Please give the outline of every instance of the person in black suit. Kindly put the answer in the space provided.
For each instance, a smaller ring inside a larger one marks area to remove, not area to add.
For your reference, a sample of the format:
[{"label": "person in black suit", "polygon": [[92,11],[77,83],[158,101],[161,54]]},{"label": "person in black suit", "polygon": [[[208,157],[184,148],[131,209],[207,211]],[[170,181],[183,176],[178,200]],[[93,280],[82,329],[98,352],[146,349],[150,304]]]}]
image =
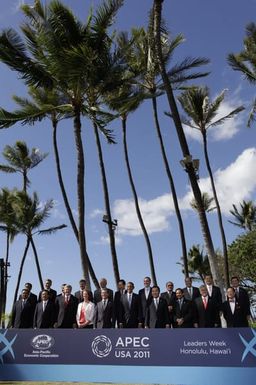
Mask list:
[{"label": "person in black suit", "polygon": [[80,303],[84,301],[83,296],[83,290],[87,290],[87,291],[89,295],[89,299],[92,303],[93,301],[93,295],[91,291],[87,289],[86,281],[85,279],[81,279],[79,282],[79,284],[80,290],[76,291],[74,295],[78,300],[78,303]]},{"label": "person in black suit", "polygon": [[168,306],[166,300],[160,297],[160,288],[156,285],[152,287],[152,300],[149,306],[147,307],[145,319],[145,328],[168,328],[170,327],[170,323],[168,310]]},{"label": "person in black suit", "polygon": [[61,286],[61,293],[57,294],[57,297],[55,298],[62,296],[64,296],[64,289],[67,284],[65,283],[64,282]]},{"label": "person in black suit", "polygon": [[227,290],[227,300],[223,302],[222,307],[222,309],[223,315],[227,323],[227,328],[234,327],[248,327],[248,322],[250,319],[250,315],[248,315],[247,307],[246,303],[242,302],[241,302],[236,298],[235,291],[233,287],[229,287]]},{"label": "person in black suit", "polygon": [[118,326],[121,328],[135,328],[142,327],[142,320],[141,305],[140,298],[137,294],[133,293],[134,287],[133,282],[127,282],[127,292],[121,296],[120,303],[120,312],[118,318]]},{"label": "person in black suit", "polygon": [[[32,284],[28,282],[26,284],[25,282],[24,289],[26,289],[28,292],[28,299],[27,297],[28,303],[29,301],[33,308],[33,309],[34,311],[37,303],[37,296],[33,293],[32,293],[31,289],[32,291]],[[19,297],[19,301],[22,297],[22,296],[21,294]]]},{"label": "person in black suit", "polygon": [[207,289],[208,293],[208,296],[212,298],[219,307],[220,310],[222,303],[222,295],[219,287],[214,285],[213,283],[213,279],[211,275],[206,275],[205,278],[205,285]]},{"label": "person in black suit", "polygon": [[187,300],[184,296],[183,290],[181,288],[177,288],[175,292],[176,296],[176,300],[174,305],[173,314],[174,323],[174,327],[181,328],[191,328],[193,327],[194,315],[192,302],[191,300]]},{"label": "person in black suit", "polygon": [[56,311],[56,321],[54,325],[54,327],[59,328],[72,328],[76,327],[76,316],[78,304],[78,299],[71,294],[72,289],[72,285],[65,285],[64,290],[64,295],[57,296],[55,301]]},{"label": "person in black suit", "polygon": [[14,328],[32,328],[33,324],[34,307],[28,299],[29,295],[29,290],[25,289],[23,289],[19,300],[15,302],[12,312],[11,321],[11,327]]},{"label": "person in black suit", "polygon": [[161,294],[161,298],[163,298],[166,300],[168,307],[169,316],[170,320],[170,324],[173,325],[173,309],[176,299],[175,291],[173,290],[174,286],[173,282],[169,281],[166,284],[166,291],[162,293]]},{"label": "person in black suit", "polygon": [[54,303],[50,298],[48,289],[41,292],[41,298],[40,302],[38,302],[35,309],[33,325],[34,328],[52,328],[54,325],[56,315],[55,314],[55,305]]},{"label": "person in black suit", "polygon": [[101,291],[102,289],[106,289],[108,292],[108,296],[109,300],[113,301],[113,290],[107,288],[107,279],[102,277],[99,283],[100,285],[100,289],[96,289],[94,292],[94,302],[95,304],[101,301]]},{"label": "person in black suit", "polygon": [[186,277],[185,279],[185,283],[186,287],[182,289],[184,290],[183,291],[185,299],[190,300],[195,300],[195,298],[200,297],[200,292],[198,288],[199,287],[192,286],[192,278],[190,277]]},{"label": "person in black suit", "polygon": [[200,297],[196,298],[194,302],[195,303],[196,311],[196,316],[194,322],[194,327],[205,328],[207,328],[220,327],[219,306],[212,297],[209,296],[208,293],[206,286],[204,286],[204,285],[200,287]]},{"label": "person in black suit", "polygon": [[233,287],[235,291],[235,295],[237,300],[246,310],[248,318],[251,316],[250,305],[250,301],[249,296],[246,290],[240,286],[239,278],[237,276],[233,276],[232,278],[231,276],[231,287]]},{"label": "person in black suit", "polygon": [[48,296],[50,297],[47,299],[54,303],[56,298],[57,294],[56,290],[55,290],[51,288],[52,284],[52,280],[50,279],[46,279],[44,286],[44,290],[39,292],[38,298],[38,302],[40,302],[42,299],[42,292],[44,291],[48,291]]},{"label": "person in black suit", "polygon": [[121,296],[126,293],[127,293],[127,290],[125,289],[126,283],[126,281],[122,279],[118,281],[118,291],[115,292],[114,297],[114,322],[115,324],[117,320],[121,310],[120,309],[120,304]]},{"label": "person in black suit", "polygon": [[98,302],[95,307],[94,322],[94,326],[99,329],[106,328],[114,328],[115,326],[114,311],[114,307],[113,302],[108,299],[108,291],[103,289],[101,292],[102,300],[103,301]]},{"label": "person in black suit", "polygon": [[144,279],[144,288],[140,289],[138,293],[138,294],[140,298],[142,313],[142,320],[143,324],[144,324],[146,312],[147,307],[151,304],[152,298],[152,290],[150,284],[151,286],[151,278],[147,276]]}]

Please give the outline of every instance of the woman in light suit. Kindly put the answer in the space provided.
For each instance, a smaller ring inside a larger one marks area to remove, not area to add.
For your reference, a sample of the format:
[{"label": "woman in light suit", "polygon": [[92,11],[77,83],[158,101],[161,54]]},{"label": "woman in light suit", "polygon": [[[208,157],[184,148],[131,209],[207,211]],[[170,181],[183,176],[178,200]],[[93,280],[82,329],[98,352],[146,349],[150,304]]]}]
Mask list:
[{"label": "woman in light suit", "polygon": [[79,303],[76,316],[76,320],[77,322],[78,328],[93,328],[94,320],[94,310],[95,306],[89,299],[90,295],[88,291],[87,290],[83,290],[83,302]]}]

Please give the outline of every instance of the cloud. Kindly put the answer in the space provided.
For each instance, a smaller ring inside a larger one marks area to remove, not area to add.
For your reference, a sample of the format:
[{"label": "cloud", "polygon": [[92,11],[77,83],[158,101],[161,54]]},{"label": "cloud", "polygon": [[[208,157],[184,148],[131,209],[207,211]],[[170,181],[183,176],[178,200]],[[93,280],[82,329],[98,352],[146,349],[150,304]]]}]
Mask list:
[{"label": "cloud", "polygon": [[[105,236],[101,236],[99,241],[95,241],[94,244],[99,245],[107,245],[105,244],[109,245],[110,243],[109,236],[107,235]],[[123,241],[122,242],[122,238],[117,235],[115,235],[115,244],[117,245],[121,245]]]},{"label": "cloud", "polygon": [[90,215],[90,218],[94,219],[95,218],[99,216],[103,216],[104,212],[104,211],[99,209],[95,209],[95,211],[94,209]]}]

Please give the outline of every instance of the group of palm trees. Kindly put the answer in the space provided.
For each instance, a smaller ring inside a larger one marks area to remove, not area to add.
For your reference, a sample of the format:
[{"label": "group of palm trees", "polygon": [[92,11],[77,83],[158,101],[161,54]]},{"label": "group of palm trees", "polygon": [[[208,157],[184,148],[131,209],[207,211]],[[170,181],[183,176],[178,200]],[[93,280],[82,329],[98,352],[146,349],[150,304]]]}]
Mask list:
[{"label": "group of palm trees", "polygon": [[[120,278],[113,223],[110,194],[100,134],[104,136],[108,143],[115,143],[114,133],[107,126],[113,119],[120,118],[123,135],[123,145],[125,162],[138,218],[146,244],[153,283],[157,283],[153,253],[150,240],[140,207],[138,195],[130,161],[127,137],[129,115],[135,111],[146,100],[151,100],[155,127],[177,217],[181,242],[182,260],[185,276],[189,275],[188,254],[184,228],[170,163],[167,155],[169,151],[165,145],[159,121],[158,97],[166,94],[170,109],[169,114],[175,127],[183,156],[185,170],[188,174],[194,198],[194,202],[199,218],[211,272],[215,281],[222,287],[229,282],[229,274],[227,248],[222,217],[208,152],[207,133],[208,128],[223,123],[225,119],[231,118],[243,110],[243,106],[238,107],[227,115],[220,118],[215,117],[224,98],[224,91],[211,102],[209,89],[205,87],[187,86],[189,81],[207,76],[208,72],[198,71],[197,68],[208,63],[208,59],[188,57],[179,63],[172,63],[174,51],[183,41],[182,34],[170,40],[162,15],[163,0],[154,0],[149,19],[148,28],[134,28],[129,35],[127,32],[115,33],[111,30],[115,17],[123,4],[123,0],[105,0],[93,13],[91,10],[85,23],[77,19],[71,10],[59,1],[54,0],[45,5],[39,0],[34,0],[33,6],[23,5],[21,8],[25,16],[25,21],[21,26],[22,35],[11,29],[3,30],[0,36],[0,60],[17,73],[27,87],[29,98],[13,97],[18,106],[13,113],[0,108],[0,128],[7,128],[17,123],[32,125],[44,119],[48,118],[52,126],[52,138],[59,184],[71,226],[79,246],[83,274],[89,285],[91,280],[97,289],[99,284],[87,251],[85,228],[85,170],[84,145],[81,133],[86,118],[91,124],[95,137],[103,188],[104,199],[114,276],[117,283]],[[198,184],[198,176],[183,128],[184,123],[198,130],[202,133],[204,155],[211,182],[213,197],[216,206],[223,248],[224,275],[219,270],[206,214],[207,208]],[[78,221],[74,217],[65,186],[58,147],[58,127],[62,119],[72,119],[77,159],[77,201]],[[38,198],[36,194],[31,198],[28,194],[26,188],[28,182],[27,175],[23,173],[24,181],[23,191],[13,193],[21,200],[26,200],[26,204],[38,210]],[[22,262],[30,244],[34,250],[32,236],[42,222],[42,217],[39,225],[30,227],[25,233],[27,237],[27,244]],[[184,119],[180,117],[177,101],[188,117]],[[53,203],[48,202],[41,215],[47,215]],[[7,232],[7,240],[14,235]],[[2,197],[8,191],[2,188]],[[46,155],[41,154],[41,161]]]}]

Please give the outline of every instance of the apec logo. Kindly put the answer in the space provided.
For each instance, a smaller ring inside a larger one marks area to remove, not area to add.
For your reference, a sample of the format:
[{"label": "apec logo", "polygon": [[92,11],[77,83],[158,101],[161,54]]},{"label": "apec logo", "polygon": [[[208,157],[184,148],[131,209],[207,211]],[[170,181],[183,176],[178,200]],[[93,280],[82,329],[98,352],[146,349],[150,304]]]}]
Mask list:
[{"label": "apec logo", "polygon": [[7,329],[4,333],[0,333],[0,349],[2,345],[4,345],[3,349],[0,350],[0,360],[3,365],[3,358],[5,354],[9,352],[14,360],[15,358],[15,357],[12,346],[14,343],[17,337],[17,333],[14,337],[10,342],[6,337],[7,331]]},{"label": "apec logo", "polygon": [[54,338],[48,335],[45,335],[41,334],[43,335],[38,335],[31,340],[31,344],[34,349],[42,350],[46,350],[51,348],[55,343],[55,342]]},{"label": "apec logo", "polygon": [[247,355],[250,353],[256,358],[256,348],[255,350],[256,342],[256,332],[255,330],[251,328],[251,329],[253,336],[253,337],[249,342],[239,333],[240,338],[243,343],[245,347],[245,349],[242,356],[241,362],[243,362]]}]

